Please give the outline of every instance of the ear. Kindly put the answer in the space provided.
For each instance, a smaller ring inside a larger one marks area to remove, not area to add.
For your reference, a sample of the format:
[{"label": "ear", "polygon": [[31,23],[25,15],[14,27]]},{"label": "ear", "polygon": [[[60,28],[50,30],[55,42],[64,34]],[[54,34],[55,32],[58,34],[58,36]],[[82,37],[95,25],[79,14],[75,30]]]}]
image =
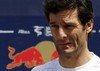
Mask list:
[{"label": "ear", "polygon": [[86,28],[86,32],[88,33],[92,31],[93,27],[93,24],[94,22],[92,18],[88,23],[87,21]]}]

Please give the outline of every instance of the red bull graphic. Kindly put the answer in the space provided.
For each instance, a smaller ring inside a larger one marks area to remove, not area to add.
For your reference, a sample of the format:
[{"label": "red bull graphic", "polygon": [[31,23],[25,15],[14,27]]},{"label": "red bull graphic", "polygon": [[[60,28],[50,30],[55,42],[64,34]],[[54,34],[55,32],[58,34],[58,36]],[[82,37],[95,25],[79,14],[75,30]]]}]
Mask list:
[{"label": "red bull graphic", "polygon": [[7,65],[7,69],[11,69],[17,66],[20,66],[23,62],[27,68],[33,67],[34,66],[39,65],[44,63],[41,55],[38,50],[37,50],[33,47],[29,48],[26,50],[22,51],[22,52],[17,54],[13,56],[13,55],[15,51],[15,49],[11,47],[8,47],[9,52],[10,51],[8,56],[9,56],[10,59],[15,60],[13,62]]},{"label": "red bull graphic", "polygon": [[[9,53],[8,55],[10,59],[14,60],[14,61],[8,64],[6,68],[9,69],[13,69],[13,68],[21,66],[24,62],[25,66],[25,67],[30,68],[31,68],[35,66],[43,64],[49,61],[58,57],[57,51],[55,50],[53,42],[47,41],[43,41],[45,42],[42,42],[38,44],[34,47],[31,47],[21,52],[14,55],[13,54],[15,53],[15,49],[12,47],[8,47]],[[44,45],[45,43],[46,45]],[[45,46],[47,45],[47,47]]]}]

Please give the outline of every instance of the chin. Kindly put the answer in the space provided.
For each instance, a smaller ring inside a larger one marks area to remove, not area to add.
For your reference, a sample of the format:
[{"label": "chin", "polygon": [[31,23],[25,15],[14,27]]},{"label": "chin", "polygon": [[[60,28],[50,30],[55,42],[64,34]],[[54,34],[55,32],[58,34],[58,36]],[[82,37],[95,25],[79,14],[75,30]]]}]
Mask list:
[{"label": "chin", "polygon": [[73,56],[75,54],[75,50],[62,50],[64,51],[60,52],[61,56],[63,54],[66,56]]}]

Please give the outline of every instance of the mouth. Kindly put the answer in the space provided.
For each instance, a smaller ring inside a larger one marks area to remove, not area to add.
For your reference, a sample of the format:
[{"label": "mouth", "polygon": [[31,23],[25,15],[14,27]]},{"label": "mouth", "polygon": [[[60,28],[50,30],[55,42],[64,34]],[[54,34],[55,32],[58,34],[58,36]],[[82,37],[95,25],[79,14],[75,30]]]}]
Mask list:
[{"label": "mouth", "polygon": [[57,44],[59,47],[68,48],[73,44],[70,42],[66,43],[63,43]]}]

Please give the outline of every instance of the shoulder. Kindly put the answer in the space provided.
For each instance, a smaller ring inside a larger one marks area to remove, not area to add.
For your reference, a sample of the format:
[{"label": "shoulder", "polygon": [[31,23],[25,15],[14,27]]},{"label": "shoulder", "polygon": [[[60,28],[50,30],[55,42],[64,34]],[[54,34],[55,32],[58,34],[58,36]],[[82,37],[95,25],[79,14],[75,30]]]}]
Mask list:
[{"label": "shoulder", "polygon": [[94,54],[94,56],[92,60],[92,63],[94,63],[90,65],[93,65],[95,67],[99,67],[100,70],[100,57]]},{"label": "shoulder", "polygon": [[95,54],[94,55],[94,59],[95,61],[100,63],[100,57]]},{"label": "shoulder", "polygon": [[96,55],[95,54],[94,64],[91,64],[91,71],[100,71],[100,57]]},{"label": "shoulder", "polygon": [[39,70],[43,71],[47,71],[49,69],[54,69],[57,64],[58,59],[59,58],[55,59],[45,64],[38,66],[34,67],[31,71],[41,71]]}]

